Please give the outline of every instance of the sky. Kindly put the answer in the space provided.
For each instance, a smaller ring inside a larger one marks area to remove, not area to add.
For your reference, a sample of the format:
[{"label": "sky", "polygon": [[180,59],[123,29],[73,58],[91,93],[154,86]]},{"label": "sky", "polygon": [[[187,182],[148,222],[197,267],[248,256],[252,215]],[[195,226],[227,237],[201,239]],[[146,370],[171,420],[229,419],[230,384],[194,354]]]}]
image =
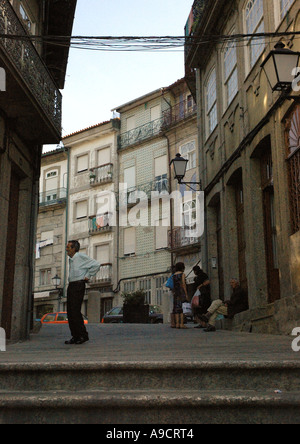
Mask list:
[{"label": "sky", "polygon": [[[63,96],[63,136],[105,121],[112,118],[112,109],[162,87],[168,86],[184,76],[184,51],[168,52],[114,52],[92,51],[71,48],[69,58],[65,88],[62,92]],[[184,28],[194,0],[78,0],[72,36],[184,36]]]}]

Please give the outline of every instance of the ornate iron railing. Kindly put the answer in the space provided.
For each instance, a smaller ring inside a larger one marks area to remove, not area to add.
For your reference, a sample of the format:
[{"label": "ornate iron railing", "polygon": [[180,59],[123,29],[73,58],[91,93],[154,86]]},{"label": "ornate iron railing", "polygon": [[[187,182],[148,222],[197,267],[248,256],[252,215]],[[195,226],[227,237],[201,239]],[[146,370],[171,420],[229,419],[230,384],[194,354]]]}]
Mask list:
[{"label": "ornate iron railing", "polygon": [[108,284],[112,282],[113,266],[112,264],[105,264],[101,265],[100,269],[96,276],[91,279],[91,284]]},{"label": "ornate iron railing", "polygon": [[185,33],[186,37],[193,35],[194,31],[202,17],[204,10],[208,3],[208,0],[195,0],[193,5],[185,27]]},{"label": "ornate iron railing", "polygon": [[163,127],[170,126],[196,114],[197,112],[197,105],[193,99],[191,98],[180,103],[163,112]]},{"label": "ornate iron railing", "polygon": [[5,54],[18,72],[47,117],[52,123],[59,134],[61,133],[62,96],[35,47],[30,40],[29,36],[8,0],[0,0],[0,34],[16,36],[20,38],[0,38],[0,50],[5,51]]},{"label": "ornate iron railing", "polygon": [[293,233],[300,231],[300,147],[289,157],[288,161],[290,177],[290,195],[291,209],[292,229]]},{"label": "ornate iron railing", "polygon": [[66,188],[61,188],[59,189],[58,189],[47,191],[40,193],[39,200],[39,206],[42,207],[55,205],[59,205],[66,204],[67,200],[67,192]]},{"label": "ornate iron railing", "polygon": [[107,232],[112,230],[112,226],[110,226],[111,217],[112,216],[108,214],[104,214],[102,215],[94,216],[89,219],[89,233],[90,235],[102,233]]},{"label": "ornate iron railing", "polygon": [[144,125],[122,134],[118,138],[118,149],[120,150],[132,145],[158,135],[161,131],[163,123],[163,118],[161,118],[150,122]]},{"label": "ornate iron railing", "polygon": [[176,228],[174,229],[169,231],[168,234],[169,238],[168,247],[170,250],[174,250],[192,246],[199,243],[201,238],[194,236],[192,230],[183,228]]},{"label": "ornate iron railing", "polygon": [[185,27],[186,44],[185,45],[185,58],[188,58],[193,48],[197,47],[193,41],[193,36],[196,30],[202,19],[206,7],[210,5],[210,0],[195,0],[193,5]]},{"label": "ornate iron railing", "polygon": [[[165,193],[169,193],[169,186],[168,179],[162,176],[153,181],[143,184],[137,186],[132,188],[127,189],[127,195],[125,192],[117,194],[117,204],[123,206],[127,205],[129,206],[136,205],[141,198],[146,196],[149,201],[152,197],[152,192],[157,192],[159,196]],[[144,195],[139,194],[144,192]]]},{"label": "ornate iron railing", "polygon": [[113,164],[108,164],[104,165],[97,168],[94,168],[90,169],[90,184],[93,186],[110,182],[113,180]]}]

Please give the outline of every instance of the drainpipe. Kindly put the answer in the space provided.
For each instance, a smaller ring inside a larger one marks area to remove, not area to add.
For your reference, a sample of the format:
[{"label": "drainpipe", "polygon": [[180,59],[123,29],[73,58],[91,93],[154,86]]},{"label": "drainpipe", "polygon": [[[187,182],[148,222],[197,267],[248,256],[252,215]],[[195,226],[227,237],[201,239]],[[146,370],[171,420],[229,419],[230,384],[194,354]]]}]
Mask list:
[{"label": "drainpipe", "polygon": [[[197,111],[198,115],[197,117],[198,133],[198,137],[199,169],[199,178],[202,184],[206,184],[205,171],[204,142],[202,128],[203,122],[203,118],[202,118],[204,114],[202,96],[202,79],[201,70],[197,68],[196,73],[196,78],[197,100]],[[205,247],[204,245],[205,256],[202,264],[203,268],[209,271],[208,248],[207,226],[208,226],[207,214],[206,205],[206,195],[205,198],[205,216],[204,241]],[[202,255],[203,258],[203,252]]]}]

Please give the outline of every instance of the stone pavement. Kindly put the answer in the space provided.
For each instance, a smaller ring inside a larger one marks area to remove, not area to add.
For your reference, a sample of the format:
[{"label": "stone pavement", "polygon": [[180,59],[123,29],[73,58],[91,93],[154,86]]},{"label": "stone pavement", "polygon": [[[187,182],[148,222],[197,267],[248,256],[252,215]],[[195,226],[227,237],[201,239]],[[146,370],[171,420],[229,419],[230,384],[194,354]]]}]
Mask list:
[{"label": "stone pavement", "polygon": [[274,364],[293,363],[300,363],[300,352],[296,353],[292,350],[291,345],[294,338],[290,337],[252,334],[223,331],[208,334],[196,329],[190,324],[188,330],[173,330],[167,325],[90,324],[88,328],[91,341],[81,346],[65,346],[63,342],[71,336],[67,325],[57,326],[44,326],[37,335],[32,335],[29,341],[12,344],[7,344],[7,352],[0,352],[0,364],[45,363],[109,363],[139,363],[202,363],[206,362],[219,363],[230,363],[249,362],[258,363],[269,362]]}]

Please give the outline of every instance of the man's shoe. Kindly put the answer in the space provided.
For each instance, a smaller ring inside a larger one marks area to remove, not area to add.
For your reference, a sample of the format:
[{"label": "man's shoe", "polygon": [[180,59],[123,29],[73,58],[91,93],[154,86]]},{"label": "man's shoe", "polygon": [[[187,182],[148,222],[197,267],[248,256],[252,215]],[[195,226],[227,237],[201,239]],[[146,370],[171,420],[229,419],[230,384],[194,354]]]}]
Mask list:
[{"label": "man's shoe", "polygon": [[89,341],[89,338],[81,338],[75,341],[76,346],[77,345],[81,345]]},{"label": "man's shoe", "polygon": [[65,342],[65,345],[74,345],[76,342],[74,338],[73,338],[70,340]]},{"label": "man's shoe", "polygon": [[208,325],[208,327],[203,331],[208,332],[216,332],[216,328],[214,326]]}]

